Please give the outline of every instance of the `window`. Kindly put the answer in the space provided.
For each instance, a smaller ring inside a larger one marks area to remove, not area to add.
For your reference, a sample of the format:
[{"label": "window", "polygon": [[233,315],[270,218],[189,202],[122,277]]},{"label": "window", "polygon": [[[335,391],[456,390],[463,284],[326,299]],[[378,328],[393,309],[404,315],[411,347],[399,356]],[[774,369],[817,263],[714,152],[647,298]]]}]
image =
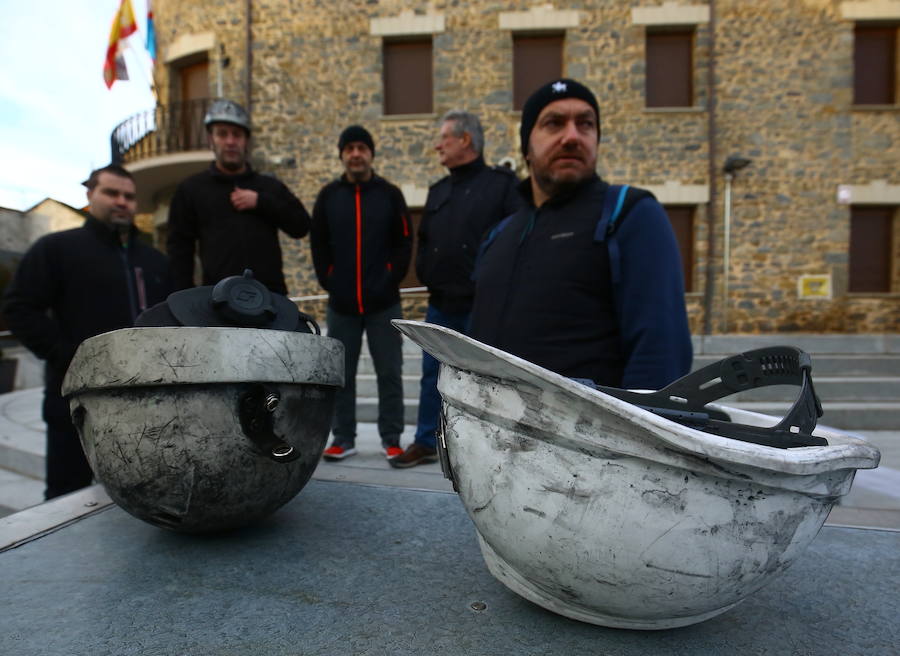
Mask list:
[{"label": "window", "polygon": [[433,112],[432,93],[432,41],[430,37],[422,40],[384,41],[383,48],[384,114],[427,114]]},{"label": "window", "polygon": [[896,54],[897,26],[869,26],[857,24],[854,33],[854,105],[893,105],[896,101]]},{"label": "window", "polygon": [[563,76],[563,34],[521,35],[513,34],[513,109],[521,110],[528,97],[539,87],[545,83]]},{"label": "window", "polygon": [[178,105],[174,108],[177,114],[171,118],[177,122],[177,128],[172,135],[178,141],[173,150],[204,150],[208,148],[205,128],[203,121],[206,112],[209,96],[208,63],[204,55],[204,60],[182,66],[177,69],[178,91]]},{"label": "window", "polygon": [[689,107],[693,105],[693,30],[684,30],[646,31],[646,107]]},{"label": "window", "polygon": [[682,265],[685,288],[686,293],[694,291],[693,286],[694,236],[693,220],[694,216],[694,206],[665,206],[665,210],[670,220],[678,244]]},{"label": "window", "polygon": [[848,292],[891,292],[891,251],[893,247],[893,239],[892,228],[894,208],[890,206],[880,206],[860,207],[851,208],[849,267]]}]

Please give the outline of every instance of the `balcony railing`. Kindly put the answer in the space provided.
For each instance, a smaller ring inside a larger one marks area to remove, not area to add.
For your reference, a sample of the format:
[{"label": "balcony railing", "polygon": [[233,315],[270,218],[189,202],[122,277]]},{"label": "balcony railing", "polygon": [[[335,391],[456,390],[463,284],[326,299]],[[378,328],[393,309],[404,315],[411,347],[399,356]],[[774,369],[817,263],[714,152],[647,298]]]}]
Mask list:
[{"label": "balcony railing", "polygon": [[133,115],[115,127],[111,134],[111,162],[119,164],[127,163],[147,158],[193,150],[207,149],[206,132],[203,120],[211,99],[197,99],[188,101],[173,103],[167,106],[158,105],[155,109]]}]

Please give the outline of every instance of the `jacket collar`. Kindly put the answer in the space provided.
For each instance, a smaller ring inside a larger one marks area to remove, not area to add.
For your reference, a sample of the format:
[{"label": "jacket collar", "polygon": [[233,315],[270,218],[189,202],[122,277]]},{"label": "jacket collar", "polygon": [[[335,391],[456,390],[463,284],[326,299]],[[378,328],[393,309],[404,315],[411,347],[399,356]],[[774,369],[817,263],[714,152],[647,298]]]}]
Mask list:
[{"label": "jacket collar", "polygon": [[356,186],[358,183],[361,188],[367,188],[373,185],[378,184],[383,180],[373,169],[372,174],[369,180],[357,183],[348,179],[346,173],[340,175],[338,182],[341,184],[349,186]]},{"label": "jacket collar", "polygon": [[[102,241],[107,241],[112,244],[121,245],[119,237],[118,231],[109,225],[102,222],[87,212],[84,227],[84,228],[90,231]],[[129,247],[134,241],[137,234],[137,228],[132,224],[129,231]]]},{"label": "jacket collar", "polygon": [[478,156],[475,160],[453,168],[449,170],[450,172],[451,181],[456,182],[466,179],[476,174],[486,167],[486,165],[482,156]]},{"label": "jacket collar", "polygon": [[[564,205],[577,196],[584,190],[597,183],[603,181],[595,172],[593,175],[575,187],[548,199],[545,203],[546,206],[553,207],[558,207]],[[530,207],[534,207],[534,202],[530,175],[518,185],[517,189],[519,193],[527,202]]]},{"label": "jacket collar", "polygon": [[228,174],[221,171],[216,165],[214,160],[210,165],[209,172],[213,179],[230,183],[246,180],[254,176],[255,172],[248,160],[246,163],[246,168],[242,173],[236,174]]}]

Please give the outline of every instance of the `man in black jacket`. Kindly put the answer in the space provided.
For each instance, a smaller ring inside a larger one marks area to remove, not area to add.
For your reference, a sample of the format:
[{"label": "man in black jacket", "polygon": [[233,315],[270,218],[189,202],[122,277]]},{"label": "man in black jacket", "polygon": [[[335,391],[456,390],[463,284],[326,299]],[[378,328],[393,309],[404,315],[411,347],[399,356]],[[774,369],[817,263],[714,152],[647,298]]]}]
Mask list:
[{"label": "man in black jacket", "polygon": [[77,347],[83,340],[104,332],[132,326],[136,317],[148,307],[165,299],[171,287],[165,255],[139,241],[133,221],[136,208],[135,187],[131,174],[122,167],[111,165],[93,172],[85,183],[89,205],[84,227],[45,235],[33,244],[25,254],[5,295],[3,312],[14,335],[38,357],[46,361],[43,415],[47,428],[46,481],[45,499],[49,499],[89,485],[93,476],[70,418],[68,405],[59,393],[62,380]]},{"label": "man in black jacket", "polygon": [[256,278],[274,292],[286,295],[287,289],[282,269],[282,255],[278,234],[279,229],[294,238],[301,238],[308,233],[310,217],[300,200],[274,177],[259,174],[252,169],[247,158],[250,135],[249,118],[243,108],[229,100],[215,100],[205,118],[209,142],[216,159],[208,169],[183,181],[176,190],[169,210],[167,247],[176,289],[193,287],[195,246],[199,243],[199,255],[202,271],[202,284],[211,285],[228,276],[241,275],[245,269],[252,269]]},{"label": "man in black jacket", "polygon": [[[482,239],[495,224],[518,209],[521,201],[515,189],[517,181],[514,173],[505,167],[489,168],[483,160],[484,134],[478,118],[471,113],[454,110],[444,114],[436,147],[441,164],[449,169],[449,174],[430,187],[418,235],[416,269],[419,279],[430,290],[426,321],[465,332],[474,296],[474,285],[471,279],[475,257]],[[436,460],[435,437],[440,409],[440,396],[437,390],[438,362],[427,353],[423,354],[417,429],[414,441],[400,456],[390,461],[392,466],[402,468]]]},{"label": "man in black jacket", "polygon": [[412,240],[406,203],[399,189],[374,173],[372,167],[375,151],[373,139],[365,128],[354,124],[343,131],[338,142],[339,155],[345,170],[342,176],[322,188],[315,203],[312,223],[311,244],[315,270],[321,286],[329,292],[327,315],[328,335],[343,342],[345,349],[345,386],[337,395],[332,444],[324,452],[325,459],[340,460],[355,454],[356,420],[355,379],[363,331],[366,335],[376,372],[379,400],[378,427],[386,457],[390,460],[400,454],[399,440],[404,426],[403,409],[401,335],[390,324],[390,320],[402,317],[398,287],[409,266]]},{"label": "man in black jacket", "polygon": [[693,357],[678,244],[663,206],[646,190],[607,183],[596,174],[601,115],[593,91],[573,79],[559,79],[547,83],[534,92],[523,107],[519,146],[532,174],[520,187],[528,204],[493,231],[483,247],[476,276],[476,294],[469,330],[472,337],[562,375],[613,387],[659,389],[688,373]]}]

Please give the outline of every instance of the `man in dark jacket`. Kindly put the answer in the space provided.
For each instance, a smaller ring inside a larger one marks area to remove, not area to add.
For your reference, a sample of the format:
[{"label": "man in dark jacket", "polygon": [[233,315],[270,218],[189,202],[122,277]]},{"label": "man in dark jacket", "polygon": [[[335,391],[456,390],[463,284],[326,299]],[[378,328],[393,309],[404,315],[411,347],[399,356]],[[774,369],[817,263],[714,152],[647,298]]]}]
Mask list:
[{"label": "man in dark jacket", "polygon": [[[591,91],[576,81],[561,79],[539,88],[524,105],[520,135],[522,151],[532,175],[520,186],[528,205],[497,227],[485,245],[476,272],[477,287],[469,335],[560,374],[614,387],[658,389],[689,372],[692,355],[679,253],[671,225],[661,205],[645,190],[614,192],[595,172],[600,131],[598,102]],[[622,204],[619,220],[598,235],[603,203]]]},{"label": "man in dark jacket", "polygon": [[300,200],[274,177],[259,174],[252,169],[247,158],[250,135],[249,119],[243,108],[229,100],[215,100],[205,118],[210,145],[216,159],[208,169],[183,181],[177,188],[169,210],[167,246],[176,290],[194,286],[194,253],[198,243],[203,285],[213,285],[225,277],[242,274],[245,269],[253,269],[254,277],[274,292],[287,295],[287,289],[282,269],[282,255],[278,234],[279,229],[294,238],[301,238],[308,232],[310,217]]},{"label": "man in dark jacket", "polygon": [[400,454],[399,439],[404,427],[403,408],[401,336],[390,323],[391,319],[402,318],[399,285],[409,266],[412,239],[407,208],[401,190],[373,172],[372,166],[375,150],[373,139],[365,128],[354,124],[343,131],[338,142],[339,155],[345,170],[342,176],[321,189],[314,207],[311,236],[313,261],[320,285],[330,293],[327,314],[328,335],[343,342],[345,349],[345,386],[337,395],[332,444],[324,452],[325,459],[340,460],[355,454],[356,420],[356,399],[355,380],[363,331],[366,335],[376,372],[378,392],[378,427],[386,457],[390,459]]},{"label": "man in dark jacket", "polygon": [[[426,321],[461,331],[466,330],[474,294],[474,285],[471,279],[474,261],[482,239],[492,226],[518,209],[521,201],[515,190],[517,180],[513,172],[506,167],[490,168],[483,160],[484,134],[478,118],[471,113],[454,110],[443,116],[436,148],[441,164],[449,169],[449,175],[432,185],[428,194],[418,235],[416,269],[420,281],[428,287],[429,297]],[[422,371],[417,427],[414,442],[390,465],[402,468],[436,460],[435,438],[441,402],[437,387],[438,361],[423,351]]]},{"label": "man in dark jacket", "polygon": [[26,252],[5,295],[3,312],[14,335],[38,357],[46,361],[43,415],[47,428],[46,481],[45,499],[49,499],[90,485],[92,474],[71,421],[68,405],[60,394],[61,382],[77,347],[83,340],[104,332],[132,326],[135,319],[146,308],[165,299],[171,287],[165,255],[139,241],[133,223],[136,207],[135,186],[130,173],[119,166],[111,165],[93,172],[86,182],[89,212],[83,227],[49,234],[41,238]]}]

